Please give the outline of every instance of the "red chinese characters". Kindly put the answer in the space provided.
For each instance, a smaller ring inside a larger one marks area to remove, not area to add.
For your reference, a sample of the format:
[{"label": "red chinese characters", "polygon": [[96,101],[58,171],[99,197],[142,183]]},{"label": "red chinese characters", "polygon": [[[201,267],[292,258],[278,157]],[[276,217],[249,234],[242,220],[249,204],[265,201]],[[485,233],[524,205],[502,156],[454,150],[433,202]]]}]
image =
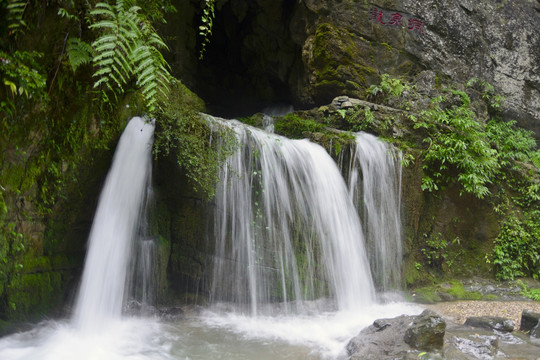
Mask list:
[{"label": "red chinese characters", "polygon": [[385,26],[396,27],[400,28],[403,24],[403,20],[407,20],[407,29],[410,31],[414,31],[420,34],[423,34],[424,24],[421,20],[414,18],[410,17],[406,18],[403,14],[398,12],[392,13],[389,12],[387,13],[375,7],[370,10],[369,16],[371,21],[377,21],[380,25]]},{"label": "red chinese characters", "polygon": [[391,19],[388,25],[391,26],[401,27],[401,21],[403,16],[399,13],[395,13],[391,15]]},{"label": "red chinese characters", "polygon": [[423,32],[423,22],[417,19],[410,18],[408,21],[408,30],[415,30],[419,32],[421,35]]},{"label": "red chinese characters", "polygon": [[372,8],[370,12],[370,19],[373,20],[377,20],[382,26],[387,25],[383,22],[383,18],[384,14],[383,11],[380,10],[376,8]]}]

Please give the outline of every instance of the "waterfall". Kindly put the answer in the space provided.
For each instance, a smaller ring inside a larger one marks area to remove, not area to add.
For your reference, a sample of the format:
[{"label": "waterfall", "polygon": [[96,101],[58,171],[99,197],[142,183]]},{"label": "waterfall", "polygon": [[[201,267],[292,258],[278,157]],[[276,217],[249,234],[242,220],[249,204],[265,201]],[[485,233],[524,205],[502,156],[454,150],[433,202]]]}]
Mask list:
[{"label": "waterfall", "polygon": [[114,156],[112,165],[101,193],[88,242],[88,247],[82,281],[75,307],[74,322],[78,328],[97,330],[109,319],[119,318],[121,315],[130,259],[132,254],[133,241],[136,234],[150,172],[151,162],[151,147],[154,125],[139,117],[135,117],[129,122],[120,139]]},{"label": "waterfall", "polygon": [[153,188],[151,180],[151,167],[148,173],[148,180],[146,186],[146,193],[143,198],[144,202],[142,208],[142,212],[139,221],[139,233],[134,245],[132,258],[135,260],[131,262],[129,272],[133,276],[127,280],[131,281],[126,288],[130,290],[129,296],[134,301],[130,303],[131,310],[139,310],[143,313],[151,312],[151,308],[154,304],[159,285],[160,280],[157,267],[158,257],[158,247],[157,240],[149,235],[150,234],[148,221],[149,215],[153,210],[154,203]]},{"label": "waterfall", "polygon": [[322,147],[307,140],[292,140],[232,121],[221,123],[232,128],[239,140],[241,147],[222,169],[216,195],[215,238],[216,243],[212,289],[213,301],[225,301],[241,304],[244,311],[254,315],[265,313],[265,305],[274,302],[287,303],[285,311],[303,311],[304,301],[330,297],[336,309],[360,308],[374,301],[374,288],[364,247],[364,239],[360,221],[344,180],[335,162]]},{"label": "waterfall", "polygon": [[401,279],[402,252],[400,199],[401,195],[401,153],[376,137],[365,133],[356,133],[356,146],[352,155],[348,172],[349,176],[348,181],[350,193],[359,211],[361,217],[372,271],[376,285],[382,290],[396,289],[400,287]]}]

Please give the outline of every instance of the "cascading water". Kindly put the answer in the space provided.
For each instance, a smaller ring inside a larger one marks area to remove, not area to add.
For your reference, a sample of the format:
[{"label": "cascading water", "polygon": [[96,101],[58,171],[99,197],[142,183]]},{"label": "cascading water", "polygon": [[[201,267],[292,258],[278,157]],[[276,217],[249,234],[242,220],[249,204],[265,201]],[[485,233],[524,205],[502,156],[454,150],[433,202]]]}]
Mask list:
[{"label": "cascading water", "polygon": [[154,128],[153,124],[140,117],[135,117],[129,122],[120,139],[113,159],[113,163],[108,175],[100,197],[89,238],[89,243],[83,276],[75,308],[74,321],[79,329],[99,329],[107,320],[120,318],[122,309],[130,259],[134,238],[136,234],[151,166],[151,144]]},{"label": "cascading water", "polygon": [[375,283],[382,290],[399,289],[401,282],[402,246],[401,231],[401,152],[374,136],[366,133],[357,133],[356,138],[356,146],[352,155],[348,171],[349,176],[348,180],[349,190],[361,216],[366,242],[366,246]]},{"label": "cascading water", "polygon": [[130,299],[132,300],[129,305],[130,310],[138,310],[142,313],[152,312],[156,294],[158,290],[160,280],[158,270],[158,246],[155,238],[149,236],[149,231],[148,218],[153,209],[154,202],[153,187],[149,170],[149,173],[144,200],[143,210],[139,220],[139,231],[133,249],[134,253],[132,257],[136,260],[131,262],[129,272],[132,276],[128,285]]},{"label": "cascading water", "polygon": [[[321,147],[306,140],[290,140],[233,122],[222,123],[234,130],[242,145],[221,172],[222,181],[217,192],[215,224],[216,252],[212,290],[214,301],[230,301],[240,305],[244,313],[215,311],[214,307],[179,321],[162,321],[154,316],[146,318],[120,317],[131,269],[134,273],[133,284],[142,303],[151,302],[155,282],[156,241],[144,236],[134,243],[135,238],[146,233],[137,224],[145,195],[145,183],[149,181],[150,149],[153,126],[136,117],[128,125],[121,139],[101,197],[89,240],[89,249],[75,315],[72,321],[46,321],[29,331],[0,338],[0,360],[112,359],[128,360],[212,359],[216,358],[268,360],[277,358],[298,359],[342,359],[345,344],[363,328],[378,318],[421,312],[419,308],[398,304],[380,305],[374,302],[374,292],[360,222],[349,191],[335,163]],[[309,299],[330,298],[330,308],[327,301],[309,302]],[[367,169],[362,168],[364,186]],[[137,264],[130,268],[131,258]],[[279,301],[283,306],[270,306]]]},{"label": "cascading water", "polygon": [[302,310],[302,301],[330,297],[339,310],[358,308],[373,303],[374,290],[364,245],[363,233],[357,213],[342,176],[334,161],[323,148],[306,140],[291,140],[234,122],[229,124],[238,136],[241,148],[223,168],[216,198],[217,211],[215,229],[216,248],[212,292],[215,301],[228,301],[242,305],[254,315],[265,313],[263,306],[277,301],[285,303],[295,300],[293,312]]}]

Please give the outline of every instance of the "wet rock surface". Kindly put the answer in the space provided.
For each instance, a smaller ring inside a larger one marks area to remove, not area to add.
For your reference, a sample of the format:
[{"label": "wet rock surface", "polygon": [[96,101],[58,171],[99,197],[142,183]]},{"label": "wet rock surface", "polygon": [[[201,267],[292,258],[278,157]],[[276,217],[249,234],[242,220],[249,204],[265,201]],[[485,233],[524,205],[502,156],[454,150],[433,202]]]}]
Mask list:
[{"label": "wet rock surface", "polygon": [[[493,280],[475,278],[477,279],[470,279],[463,282],[466,291],[471,292],[479,292],[484,297],[492,297],[498,300],[513,301],[529,300],[522,294],[523,289],[514,282],[497,281]],[[535,287],[535,282],[531,284]]]},{"label": "wet rock surface", "polygon": [[402,359],[415,358],[422,350],[435,350],[442,349],[443,344],[444,332],[446,325],[444,320],[434,312],[426,309],[423,313],[417,316],[402,316],[391,319],[381,319],[377,320],[370,326],[361,331],[359,335],[352,339],[347,346],[347,352],[351,359]]},{"label": "wet rock surface", "polygon": [[405,331],[404,340],[405,342],[415,349],[424,350],[434,350],[442,348],[446,325],[444,319],[434,312],[430,310],[425,310],[421,315],[415,318]]},{"label": "wet rock surface", "polygon": [[[532,336],[533,331],[529,334],[521,331],[507,332],[497,330],[492,327],[475,327],[453,321],[453,318],[446,315],[440,316],[434,311],[427,310],[418,316],[407,316],[403,315],[392,319],[378,319],[370,326],[361,331],[358,336],[352,339],[348,344],[346,350],[351,359],[437,359],[466,360],[478,359],[482,360],[501,359],[513,359],[536,360],[540,359],[540,342]],[[427,337],[436,336],[436,345],[432,347],[422,345],[418,343],[411,345],[411,341],[406,340],[417,324],[427,324],[424,328]],[[492,309],[504,314],[504,308],[514,304],[507,302],[490,302],[499,306],[491,306]],[[441,322],[446,326],[440,333],[440,327],[428,325]],[[497,322],[511,321],[502,317],[497,318]],[[531,304],[540,306],[540,303],[529,302]],[[540,325],[535,326],[540,330]],[[519,306],[524,306],[521,302]]]},{"label": "wet rock surface", "polygon": [[445,343],[443,355],[445,359],[479,359],[483,360],[500,359],[520,359],[535,360],[540,357],[540,345],[529,339],[527,335],[520,332],[508,333],[478,328],[474,328],[449,322],[446,332],[445,339]]},{"label": "wet rock surface", "polygon": [[505,318],[500,317],[488,316],[482,316],[480,317],[470,317],[465,321],[465,325],[477,328],[490,329],[499,331],[504,332],[512,332],[514,329],[514,325],[513,321]]},{"label": "wet rock surface", "polygon": [[520,331],[528,332],[532,330],[540,324],[540,313],[536,313],[527,309],[522,312],[521,321]]}]

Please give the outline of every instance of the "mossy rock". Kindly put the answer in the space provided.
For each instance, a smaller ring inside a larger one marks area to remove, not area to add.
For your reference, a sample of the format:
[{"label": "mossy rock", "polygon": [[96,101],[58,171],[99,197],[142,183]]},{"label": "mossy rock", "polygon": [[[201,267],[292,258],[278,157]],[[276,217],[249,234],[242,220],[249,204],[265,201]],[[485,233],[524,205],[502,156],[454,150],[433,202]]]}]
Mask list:
[{"label": "mossy rock", "polygon": [[278,117],[275,122],[274,129],[276,133],[287,137],[293,139],[306,138],[310,133],[323,131],[324,127],[323,125],[309,118],[301,118],[297,113],[292,113],[282,117]]},{"label": "mossy rock", "polygon": [[51,271],[52,269],[50,258],[44,256],[34,257],[29,254],[23,259],[22,265],[23,265],[22,271],[27,274],[34,273],[41,273]]},{"label": "mossy rock", "polygon": [[62,277],[60,272],[45,272],[43,273],[23,274],[13,279],[9,287],[8,294],[8,300],[12,310],[7,317],[13,320],[28,319],[40,314],[47,314],[60,303],[62,296]]},{"label": "mossy rock", "polygon": [[263,125],[264,114],[261,113],[257,113],[253,115],[248,117],[241,117],[237,119],[239,121],[245,124],[256,127],[261,128],[262,128],[264,124]]},{"label": "mossy rock", "polygon": [[411,293],[411,297],[415,302],[422,303],[434,303],[443,301],[466,300],[482,300],[483,298],[482,293],[475,291],[467,291],[461,281],[454,279],[447,282],[422,287],[414,289]]},{"label": "mossy rock", "polygon": [[318,26],[313,39],[312,57],[309,63],[310,70],[314,75],[315,80],[312,84],[314,100],[318,103],[330,102],[335,96],[343,94],[358,97],[363,96],[367,87],[379,79],[377,71],[366,59],[370,58],[364,54],[369,48],[369,42],[355,35],[344,29],[329,23],[323,23]]},{"label": "mossy rock", "polygon": [[203,100],[196,94],[179,81],[175,81],[171,88],[171,97],[170,101],[175,101],[183,106],[188,107],[196,111],[202,112],[206,112],[206,106]]},{"label": "mossy rock", "polygon": [[483,297],[481,293],[476,291],[467,291],[462,283],[458,280],[453,280],[446,284],[442,284],[441,287],[446,290],[445,292],[453,297],[457,300],[481,300]]}]

